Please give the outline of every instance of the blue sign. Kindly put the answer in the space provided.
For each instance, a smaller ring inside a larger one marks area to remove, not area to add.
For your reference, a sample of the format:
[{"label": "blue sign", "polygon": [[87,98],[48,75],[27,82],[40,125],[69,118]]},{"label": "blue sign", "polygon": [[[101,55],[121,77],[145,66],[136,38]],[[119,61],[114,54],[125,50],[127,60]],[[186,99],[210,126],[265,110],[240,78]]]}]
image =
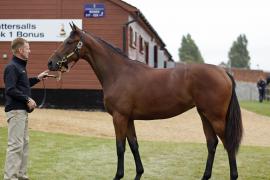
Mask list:
[{"label": "blue sign", "polygon": [[84,7],[84,17],[89,18],[103,17],[105,14],[105,8],[104,4],[98,4],[95,3],[91,4],[86,4]]}]

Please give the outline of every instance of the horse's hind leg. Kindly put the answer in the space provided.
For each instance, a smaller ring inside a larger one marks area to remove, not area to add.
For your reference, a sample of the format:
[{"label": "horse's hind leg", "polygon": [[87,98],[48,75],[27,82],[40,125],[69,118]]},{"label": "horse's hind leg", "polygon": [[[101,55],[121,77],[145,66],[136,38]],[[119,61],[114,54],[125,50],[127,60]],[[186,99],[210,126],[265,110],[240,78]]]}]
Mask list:
[{"label": "horse's hind leg", "polygon": [[116,113],[113,114],[113,121],[115,130],[116,140],[116,144],[118,160],[117,165],[117,171],[114,180],[120,180],[124,175],[124,157],[126,140],[128,123],[128,118],[116,112]]},{"label": "horse's hind leg", "polygon": [[200,113],[198,109],[198,111],[202,121],[204,133],[206,138],[208,151],[208,155],[205,169],[204,174],[202,178],[202,180],[206,180],[210,179],[212,172],[212,168],[215,155],[216,149],[218,143],[218,139],[215,133],[213,128],[206,117],[201,113]]},{"label": "horse's hind leg", "polygon": [[141,177],[144,171],[140,156],[139,152],[139,148],[137,140],[136,133],[134,125],[134,120],[130,120],[128,124],[128,126],[127,137],[130,148],[134,157],[136,168],[136,175],[135,180],[140,180]]},{"label": "horse's hind leg", "polygon": [[230,166],[230,172],[231,180],[237,180],[238,176],[237,166],[236,159],[236,153],[234,152],[227,151],[228,153],[229,162]]}]

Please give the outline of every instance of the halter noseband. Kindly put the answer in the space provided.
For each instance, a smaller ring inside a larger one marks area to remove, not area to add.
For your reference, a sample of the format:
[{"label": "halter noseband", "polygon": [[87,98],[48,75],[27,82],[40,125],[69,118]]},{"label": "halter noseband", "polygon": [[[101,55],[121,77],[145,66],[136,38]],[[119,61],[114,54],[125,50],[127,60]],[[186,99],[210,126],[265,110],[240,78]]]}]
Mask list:
[{"label": "halter noseband", "polygon": [[80,49],[81,49],[83,45],[82,38],[80,38],[80,40],[76,46],[76,47],[72,52],[65,56],[63,56],[63,58],[55,64],[59,65],[58,66],[60,70],[61,69],[63,65],[63,64],[67,63],[68,59],[69,58],[74,54],[76,54],[79,58]]}]

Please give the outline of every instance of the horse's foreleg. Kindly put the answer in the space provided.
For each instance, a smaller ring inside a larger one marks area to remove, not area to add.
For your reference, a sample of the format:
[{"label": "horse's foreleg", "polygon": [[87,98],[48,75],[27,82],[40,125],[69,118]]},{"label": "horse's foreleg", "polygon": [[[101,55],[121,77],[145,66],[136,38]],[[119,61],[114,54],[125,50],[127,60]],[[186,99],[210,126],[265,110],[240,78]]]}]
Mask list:
[{"label": "horse's foreleg", "polygon": [[134,121],[132,120],[130,120],[128,126],[127,136],[129,145],[131,150],[134,157],[136,168],[136,175],[135,180],[140,180],[141,177],[144,171],[144,169],[141,160],[139,152],[139,148],[137,140],[136,133],[134,125]]},{"label": "horse's foreleg", "polygon": [[213,129],[213,128],[208,120],[204,115],[199,112],[200,115],[202,120],[203,128],[207,143],[208,155],[205,169],[204,174],[202,178],[202,180],[207,180],[211,178],[212,170],[212,168],[214,160],[216,149],[218,143],[218,139]]},{"label": "horse's foreleg", "polygon": [[118,113],[114,113],[113,117],[114,129],[115,127],[116,142],[117,154],[118,158],[117,171],[114,180],[120,180],[124,175],[124,155],[125,151],[126,137],[128,122],[128,118]]}]

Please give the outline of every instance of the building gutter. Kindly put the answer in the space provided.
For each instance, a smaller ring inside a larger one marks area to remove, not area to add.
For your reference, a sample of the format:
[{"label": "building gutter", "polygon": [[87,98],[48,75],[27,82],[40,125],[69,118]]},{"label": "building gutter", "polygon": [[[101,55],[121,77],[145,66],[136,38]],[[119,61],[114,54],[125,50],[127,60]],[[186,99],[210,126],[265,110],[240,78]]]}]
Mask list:
[{"label": "building gutter", "polygon": [[127,32],[129,24],[136,22],[137,22],[137,16],[136,18],[130,21],[126,22],[123,26],[123,51],[128,57],[127,48]]}]

